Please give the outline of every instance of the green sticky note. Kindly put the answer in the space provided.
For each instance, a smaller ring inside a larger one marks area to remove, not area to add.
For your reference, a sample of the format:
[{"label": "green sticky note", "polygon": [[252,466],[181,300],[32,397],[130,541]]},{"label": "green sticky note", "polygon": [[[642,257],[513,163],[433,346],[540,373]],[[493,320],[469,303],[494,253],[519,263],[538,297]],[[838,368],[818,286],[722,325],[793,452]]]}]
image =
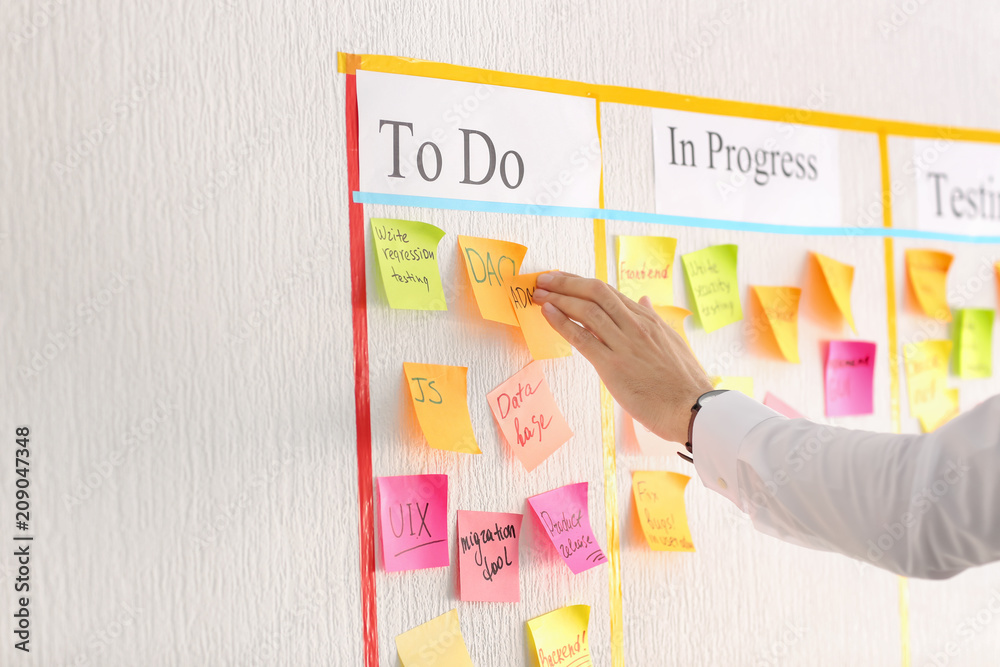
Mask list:
[{"label": "green sticky note", "polygon": [[990,309],[965,308],[957,310],[953,325],[956,368],[958,376],[962,378],[986,378],[992,376],[992,335],[994,311]]},{"label": "green sticky note", "polygon": [[437,257],[437,246],[444,234],[443,230],[424,222],[392,219],[372,218],[371,224],[377,268],[390,307],[396,309],[433,310],[447,310]]},{"label": "green sticky note", "polygon": [[737,264],[737,246],[732,244],[709,247],[681,256],[689,295],[693,303],[693,308],[704,330],[710,332],[737,321],[741,320],[743,316],[739,296],[736,270]]}]

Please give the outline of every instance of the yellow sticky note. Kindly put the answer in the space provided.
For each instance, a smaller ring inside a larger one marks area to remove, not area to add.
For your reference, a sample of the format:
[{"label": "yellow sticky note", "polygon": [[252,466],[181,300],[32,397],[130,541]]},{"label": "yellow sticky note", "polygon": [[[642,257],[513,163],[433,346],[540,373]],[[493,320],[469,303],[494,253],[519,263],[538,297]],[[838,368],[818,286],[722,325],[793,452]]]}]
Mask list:
[{"label": "yellow sticky note", "polygon": [[549,325],[542,312],[540,305],[534,303],[533,296],[537,277],[540,273],[517,275],[508,281],[508,295],[533,360],[546,359],[568,356],[572,354],[572,349],[569,343]]},{"label": "yellow sticky note", "polygon": [[434,448],[464,453],[481,454],[473,431],[467,398],[467,367],[404,362],[404,379],[407,384],[418,421],[429,445]]},{"label": "yellow sticky note", "polygon": [[459,236],[458,241],[467,272],[480,313],[484,319],[517,326],[517,320],[508,296],[507,281],[517,275],[527,250],[525,246],[510,242],[477,237]]},{"label": "yellow sticky note", "polygon": [[711,332],[731,323],[741,320],[743,316],[738,292],[737,273],[737,246],[732,244],[713,246],[681,256],[688,289],[701,325],[706,332]]},{"label": "yellow sticky note", "polygon": [[951,321],[951,314],[947,301],[946,286],[947,274],[953,259],[953,254],[932,250],[908,249],[904,252],[909,283],[920,307],[926,315],[942,321]]},{"label": "yellow sticky note", "polygon": [[692,314],[690,310],[675,306],[660,306],[654,305],[653,309],[664,321],[669,326],[680,335],[686,344],[690,347],[684,327],[684,320]]},{"label": "yellow sticky note", "polygon": [[927,340],[922,342],[905,344],[903,351],[908,396],[911,415],[919,417],[935,409],[935,405],[942,399],[946,386],[949,360],[952,348],[952,342],[948,340]]},{"label": "yellow sticky note", "polygon": [[400,661],[404,667],[474,667],[462,634],[457,610],[454,609],[442,615],[397,636],[395,640]]},{"label": "yellow sticky note", "polygon": [[724,389],[740,391],[752,399],[754,396],[754,383],[752,377],[734,376],[722,376],[713,378],[712,377],[714,389]]},{"label": "yellow sticky note", "polygon": [[447,310],[437,257],[437,246],[444,234],[443,230],[424,222],[392,219],[372,218],[371,224],[377,267],[389,305],[395,309],[434,310]]},{"label": "yellow sticky note", "polygon": [[799,364],[797,319],[799,302],[801,291],[798,287],[785,287],[753,286],[752,290],[761,306],[766,321],[782,354],[787,361]]},{"label": "yellow sticky note", "polygon": [[642,530],[651,549],[657,551],[678,551],[691,552],[695,551],[687,520],[684,499],[684,490],[691,477],[677,473],[665,471],[633,471],[633,495]]},{"label": "yellow sticky note", "polygon": [[953,326],[956,355],[957,375],[962,378],[989,378],[992,374],[992,334],[994,314],[993,309],[965,308],[956,310],[956,320]]},{"label": "yellow sticky note", "polygon": [[571,605],[553,611],[526,622],[529,646],[533,656],[532,663],[535,667],[593,667],[587,636],[588,631],[590,607],[586,605]]},{"label": "yellow sticky note", "polygon": [[618,290],[636,302],[643,296],[648,296],[654,305],[673,305],[673,264],[676,246],[676,239],[667,237],[653,236],[617,236],[616,241],[618,260]]},{"label": "yellow sticky note", "polygon": [[840,262],[824,255],[813,252],[812,255],[818,264],[826,286],[834,303],[842,316],[848,323],[853,331],[857,333],[852,311],[851,296],[854,273],[854,267]]},{"label": "yellow sticky note", "polygon": [[947,388],[942,394],[936,402],[926,408],[925,413],[920,416],[919,420],[922,430],[926,433],[932,432],[955,417],[959,412],[959,390],[956,388]]}]

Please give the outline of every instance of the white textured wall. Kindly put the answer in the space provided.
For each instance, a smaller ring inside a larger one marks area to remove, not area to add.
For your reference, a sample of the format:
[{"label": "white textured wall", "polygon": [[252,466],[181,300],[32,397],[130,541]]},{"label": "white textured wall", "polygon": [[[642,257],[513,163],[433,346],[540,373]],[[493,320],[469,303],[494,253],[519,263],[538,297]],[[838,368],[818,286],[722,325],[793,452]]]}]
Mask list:
[{"label": "white textured wall", "polygon": [[[0,615],[0,663],[46,665],[360,665],[356,468],[349,308],[343,76],[336,73],[336,51],[386,53],[517,72],[800,107],[821,91],[823,110],[965,126],[997,127],[995,30],[1000,13],[993,3],[923,3],[892,33],[881,35],[878,22],[892,20],[893,2],[544,2],[428,3],[88,2],[10,0],[0,5],[0,397],[0,437],[9,456],[15,424],[32,426],[34,543],[31,656],[14,655],[9,612]],[[687,497],[697,554],[651,554],[636,542],[628,493],[629,471],[665,464],[636,456],[623,442],[618,462],[627,664],[743,665],[766,658],[792,625],[802,631],[777,662],[791,665],[900,664],[896,580],[870,567],[785,546],[756,534],[725,502],[693,483]],[[597,382],[580,358],[546,364],[551,384],[577,436],[544,467],[527,476],[506,455],[480,396],[528,359],[523,350],[475,320],[461,279],[448,314],[391,312],[380,302],[369,270],[370,338],[375,474],[451,473],[450,509],[524,510],[524,496],[582,478],[590,481],[595,533],[605,545]],[[588,602],[597,664],[609,664],[607,568],[575,577],[537,555],[528,527],[518,606],[455,603],[453,569],[377,576],[381,664],[395,664],[392,636],[457,604],[476,665],[522,664],[525,619],[569,602]],[[808,248],[855,259],[860,273],[854,306],[862,336],[880,342],[880,364],[886,364],[881,242],[783,239],[612,223],[608,233],[671,233],[679,237],[679,253],[724,240],[741,243],[740,284],[798,282]],[[532,247],[524,268],[594,270],[591,222],[370,207],[367,214],[418,218],[443,227],[442,271],[456,276],[458,232],[518,240]],[[399,367],[403,359],[470,365],[471,413],[485,454],[475,460],[428,451],[411,435]],[[994,566],[939,584],[911,584],[912,662],[921,666],[948,641],[964,641],[957,624],[983,610],[1000,577]],[[609,207],[653,210],[647,111],[605,106],[607,199]],[[804,321],[801,369],[745,355],[733,367],[815,416],[822,413],[814,330]],[[850,223],[877,187],[876,151],[865,138],[850,138],[843,149],[845,219]],[[1000,617],[947,664],[984,665],[999,653]],[[736,326],[709,337],[691,336],[704,359],[739,337]],[[888,389],[884,374],[877,383],[879,417],[843,422],[887,429]],[[9,513],[14,475],[8,457],[0,463],[0,511]],[[0,557],[3,610],[12,609],[12,559]],[[955,279],[994,248],[954,247],[961,257]],[[992,380],[961,384],[964,408],[997,386]],[[996,303],[992,284],[973,297],[978,306]],[[4,514],[0,539],[9,546],[12,518]],[[902,319],[903,336],[918,324]]]}]

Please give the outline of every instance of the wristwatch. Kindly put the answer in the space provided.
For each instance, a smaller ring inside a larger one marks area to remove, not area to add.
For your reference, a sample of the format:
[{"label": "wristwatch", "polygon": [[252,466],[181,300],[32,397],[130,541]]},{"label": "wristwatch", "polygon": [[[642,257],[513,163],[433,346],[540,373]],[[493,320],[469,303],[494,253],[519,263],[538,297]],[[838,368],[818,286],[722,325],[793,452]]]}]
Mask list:
[{"label": "wristwatch", "polygon": [[[701,395],[696,401],[691,410],[691,415],[688,428],[687,439],[685,446],[689,454],[693,454],[693,448],[692,441],[695,418],[701,409],[706,403],[729,390],[723,389],[709,391]],[[678,451],[678,455],[689,462],[693,463],[693,458]]]}]

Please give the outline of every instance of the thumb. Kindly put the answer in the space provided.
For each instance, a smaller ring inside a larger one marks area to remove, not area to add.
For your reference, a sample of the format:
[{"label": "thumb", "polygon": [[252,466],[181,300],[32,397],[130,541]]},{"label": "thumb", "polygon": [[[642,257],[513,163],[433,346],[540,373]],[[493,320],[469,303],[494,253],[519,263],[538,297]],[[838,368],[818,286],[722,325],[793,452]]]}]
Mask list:
[{"label": "thumb", "polygon": [[653,305],[650,298],[647,296],[642,296],[639,301],[639,304],[648,309],[653,311]]}]

